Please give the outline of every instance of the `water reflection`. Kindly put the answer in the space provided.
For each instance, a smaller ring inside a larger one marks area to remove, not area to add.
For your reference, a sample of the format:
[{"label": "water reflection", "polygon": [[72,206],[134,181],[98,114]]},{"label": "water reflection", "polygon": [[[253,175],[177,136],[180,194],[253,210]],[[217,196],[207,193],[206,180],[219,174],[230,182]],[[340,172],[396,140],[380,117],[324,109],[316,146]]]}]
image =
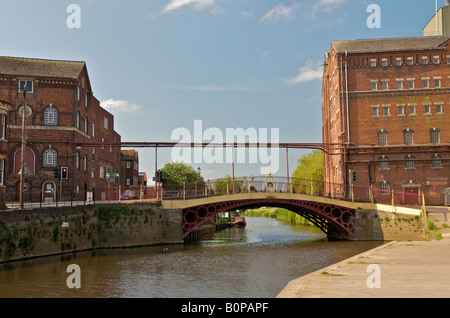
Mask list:
[{"label": "water reflection", "polygon": [[[191,297],[207,297],[244,298],[275,297],[284,287],[291,280],[382,244],[382,242],[328,242],[320,230],[306,226],[291,226],[272,219],[260,218],[247,218],[247,226],[243,228],[231,228],[206,237],[200,242],[186,245],[102,250],[50,257],[0,265],[0,297],[174,297],[178,298]],[[69,274],[65,272],[69,264],[78,264],[81,269],[81,289],[68,289],[65,282]]]}]

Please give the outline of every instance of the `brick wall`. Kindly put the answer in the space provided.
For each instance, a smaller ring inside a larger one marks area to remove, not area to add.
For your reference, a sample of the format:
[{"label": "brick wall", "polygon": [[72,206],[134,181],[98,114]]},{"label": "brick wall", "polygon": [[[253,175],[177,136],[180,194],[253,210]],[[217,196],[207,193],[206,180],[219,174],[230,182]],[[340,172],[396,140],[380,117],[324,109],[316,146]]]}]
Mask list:
[{"label": "brick wall", "polygon": [[[67,166],[69,170],[69,179],[62,182],[62,198],[68,198],[72,195],[76,198],[83,198],[85,190],[95,188],[99,196],[107,186],[106,172],[119,173],[120,169],[120,147],[107,145],[108,142],[119,143],[121,139],[119,134],[114,131],[114,116],[100,106],[100,102],[93,96],[86,67],[83,67],[77,78],[68,78],[39,76],[0,74],[0,99],[11,102],[13,106],[9,114],[7,139],[8,145],[6,168],[6,178],[7,192],[11,200],[18,199],[19,181],[18,169],[14,168],[15,164],[20,164],[22,130],[22,119],[18,112],[23,103],[22,93],[18,92],[19,80],[26,78],[33,81],[33,92],[27,93],[27,103],[33,110],[32,116],[27,119],[27,148],[33,153],[27,157],[35,158],[29,163],[34,165],[33,174],[26,177],[25,199],[37,201],[42,198],[41,191],[48,182],[59,190],[59,181],[54,178],[55,167],[48,167],[44,165],[43,151],[50,148],[56,150],[58,167]],[[57,109],[57,124],[48,126],[44,124],[44,112],[48,107]],[[77,148],[77,142],[105,142],[105,147],[96,147],[82,146]],[[106,117],[109,126],[104,127]],[[112,183],[119,181],[112,179]]]},{"label": "brick wall", "polygon": [[[388,182],[391,190],[401,193],[409,191],[417,191],[425,196],[426,204],[444,205],[444,189],[450,187],[450,164],[449,160],[450,138],[450,60],[446,41],[440,48],[424,50],[393,51],[337,54],[333,45],[325,60],[322,100],[323,104],[323,142],[350,142],[359,146],[350,145],[346,155],[324,155],[326,183],[346,183],[349,169],[356,171],[355,191],[366,197],[371,186],[377,190],[383,182]],[[383,131],[387,132],[387,146],[379,145],[378,134]],[[431,144],[430,130],[439,131],[439,144]],[[406,145],[404,131],[412,131],[413,141],[411,145]],[[379,164],[380,156],[386,156],[389,161],[389,167],[385,169]],[[405,160],[408,155],[414,157],[414,168],[407,168]],[[347,122],[347,93],[348,97],[349,130],[350,134],[348,141],[346,128]],[[441,158],[439,167],[433,167],[433,156]],[[408,81],[414,79],[414,89],[409,89]],[[327,186],[324,192],[333,191],[332,186]],[[399,81],[403,83],[403,89],[396,86]],[[422,57],[427,57],[427,64],[423,64]],[[408,65],[408,58],[412,58],[412,65]],[[372,82],[377,84],[376,91],[372,86]],[[411,105],[415,107],[415,113],[412,113]],[[396,202],[405,202],[404,197]],[[378,114],[374,113],[374,109],[378,109]],[[428,80],[428,87],[423,83]]]}]

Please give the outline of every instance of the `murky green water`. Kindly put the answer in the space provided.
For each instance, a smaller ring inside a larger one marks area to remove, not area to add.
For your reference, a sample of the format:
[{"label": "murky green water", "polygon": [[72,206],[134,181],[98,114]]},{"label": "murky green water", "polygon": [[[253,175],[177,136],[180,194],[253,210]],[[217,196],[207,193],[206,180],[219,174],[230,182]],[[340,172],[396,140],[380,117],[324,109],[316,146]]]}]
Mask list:
[{"label": "murky green water", "polygon": [[[217,298],[269,298],[276,297],[289,281],[380,245],[384,242],[328,242],[323,234],[317,229],[306,226],[292,226],[272,219],[247,217],[247,226],[243,228],[231,228],[207,237],[202,241],[194,244],[126,249],[112,249],[78,253],[71,255],[49,257],[0,265],[0,297],[115,297],[132,298],[137,297],[166,298]],[[81,288],[71,289],[67,287],[66,281],[70,274],[65,271],[70,264],[76,264],[80,266]]]}]

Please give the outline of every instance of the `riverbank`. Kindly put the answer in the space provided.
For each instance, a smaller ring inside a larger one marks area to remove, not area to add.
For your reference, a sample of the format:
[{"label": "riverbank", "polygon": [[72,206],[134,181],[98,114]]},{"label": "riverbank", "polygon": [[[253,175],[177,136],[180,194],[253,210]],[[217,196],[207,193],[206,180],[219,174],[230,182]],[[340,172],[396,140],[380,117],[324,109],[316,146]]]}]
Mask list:
[{"label": "riverbank", "polygon": [[437,226],[442,235],[442,239],[426,241],[392,241],[381,246],[291,281],[279,294],[276,298],[445,298],[450,297],[450,278],[447,274],[450,262],[450,232],[447,226],[442,227],[443,223],[436,220]]}]

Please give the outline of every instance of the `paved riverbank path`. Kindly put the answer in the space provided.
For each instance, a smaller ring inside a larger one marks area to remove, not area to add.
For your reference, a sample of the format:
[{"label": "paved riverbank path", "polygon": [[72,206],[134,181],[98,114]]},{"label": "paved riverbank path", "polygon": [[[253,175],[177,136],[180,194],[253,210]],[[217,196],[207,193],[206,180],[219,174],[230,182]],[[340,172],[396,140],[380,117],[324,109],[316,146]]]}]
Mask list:
[{"label": "paved riverbank path", "polygon": [[[447,229],[442,229],[442,240],[402,242],[393,241],[371,250],[294,280],[289,283],[279,294],[277,298],[445,298],[450,297],[450,277],[449,273],[450,265],[450,234]],[[371,266],[372,264],[379,268],[379,288],[374,287],[372,276],[375,272]]]}]

